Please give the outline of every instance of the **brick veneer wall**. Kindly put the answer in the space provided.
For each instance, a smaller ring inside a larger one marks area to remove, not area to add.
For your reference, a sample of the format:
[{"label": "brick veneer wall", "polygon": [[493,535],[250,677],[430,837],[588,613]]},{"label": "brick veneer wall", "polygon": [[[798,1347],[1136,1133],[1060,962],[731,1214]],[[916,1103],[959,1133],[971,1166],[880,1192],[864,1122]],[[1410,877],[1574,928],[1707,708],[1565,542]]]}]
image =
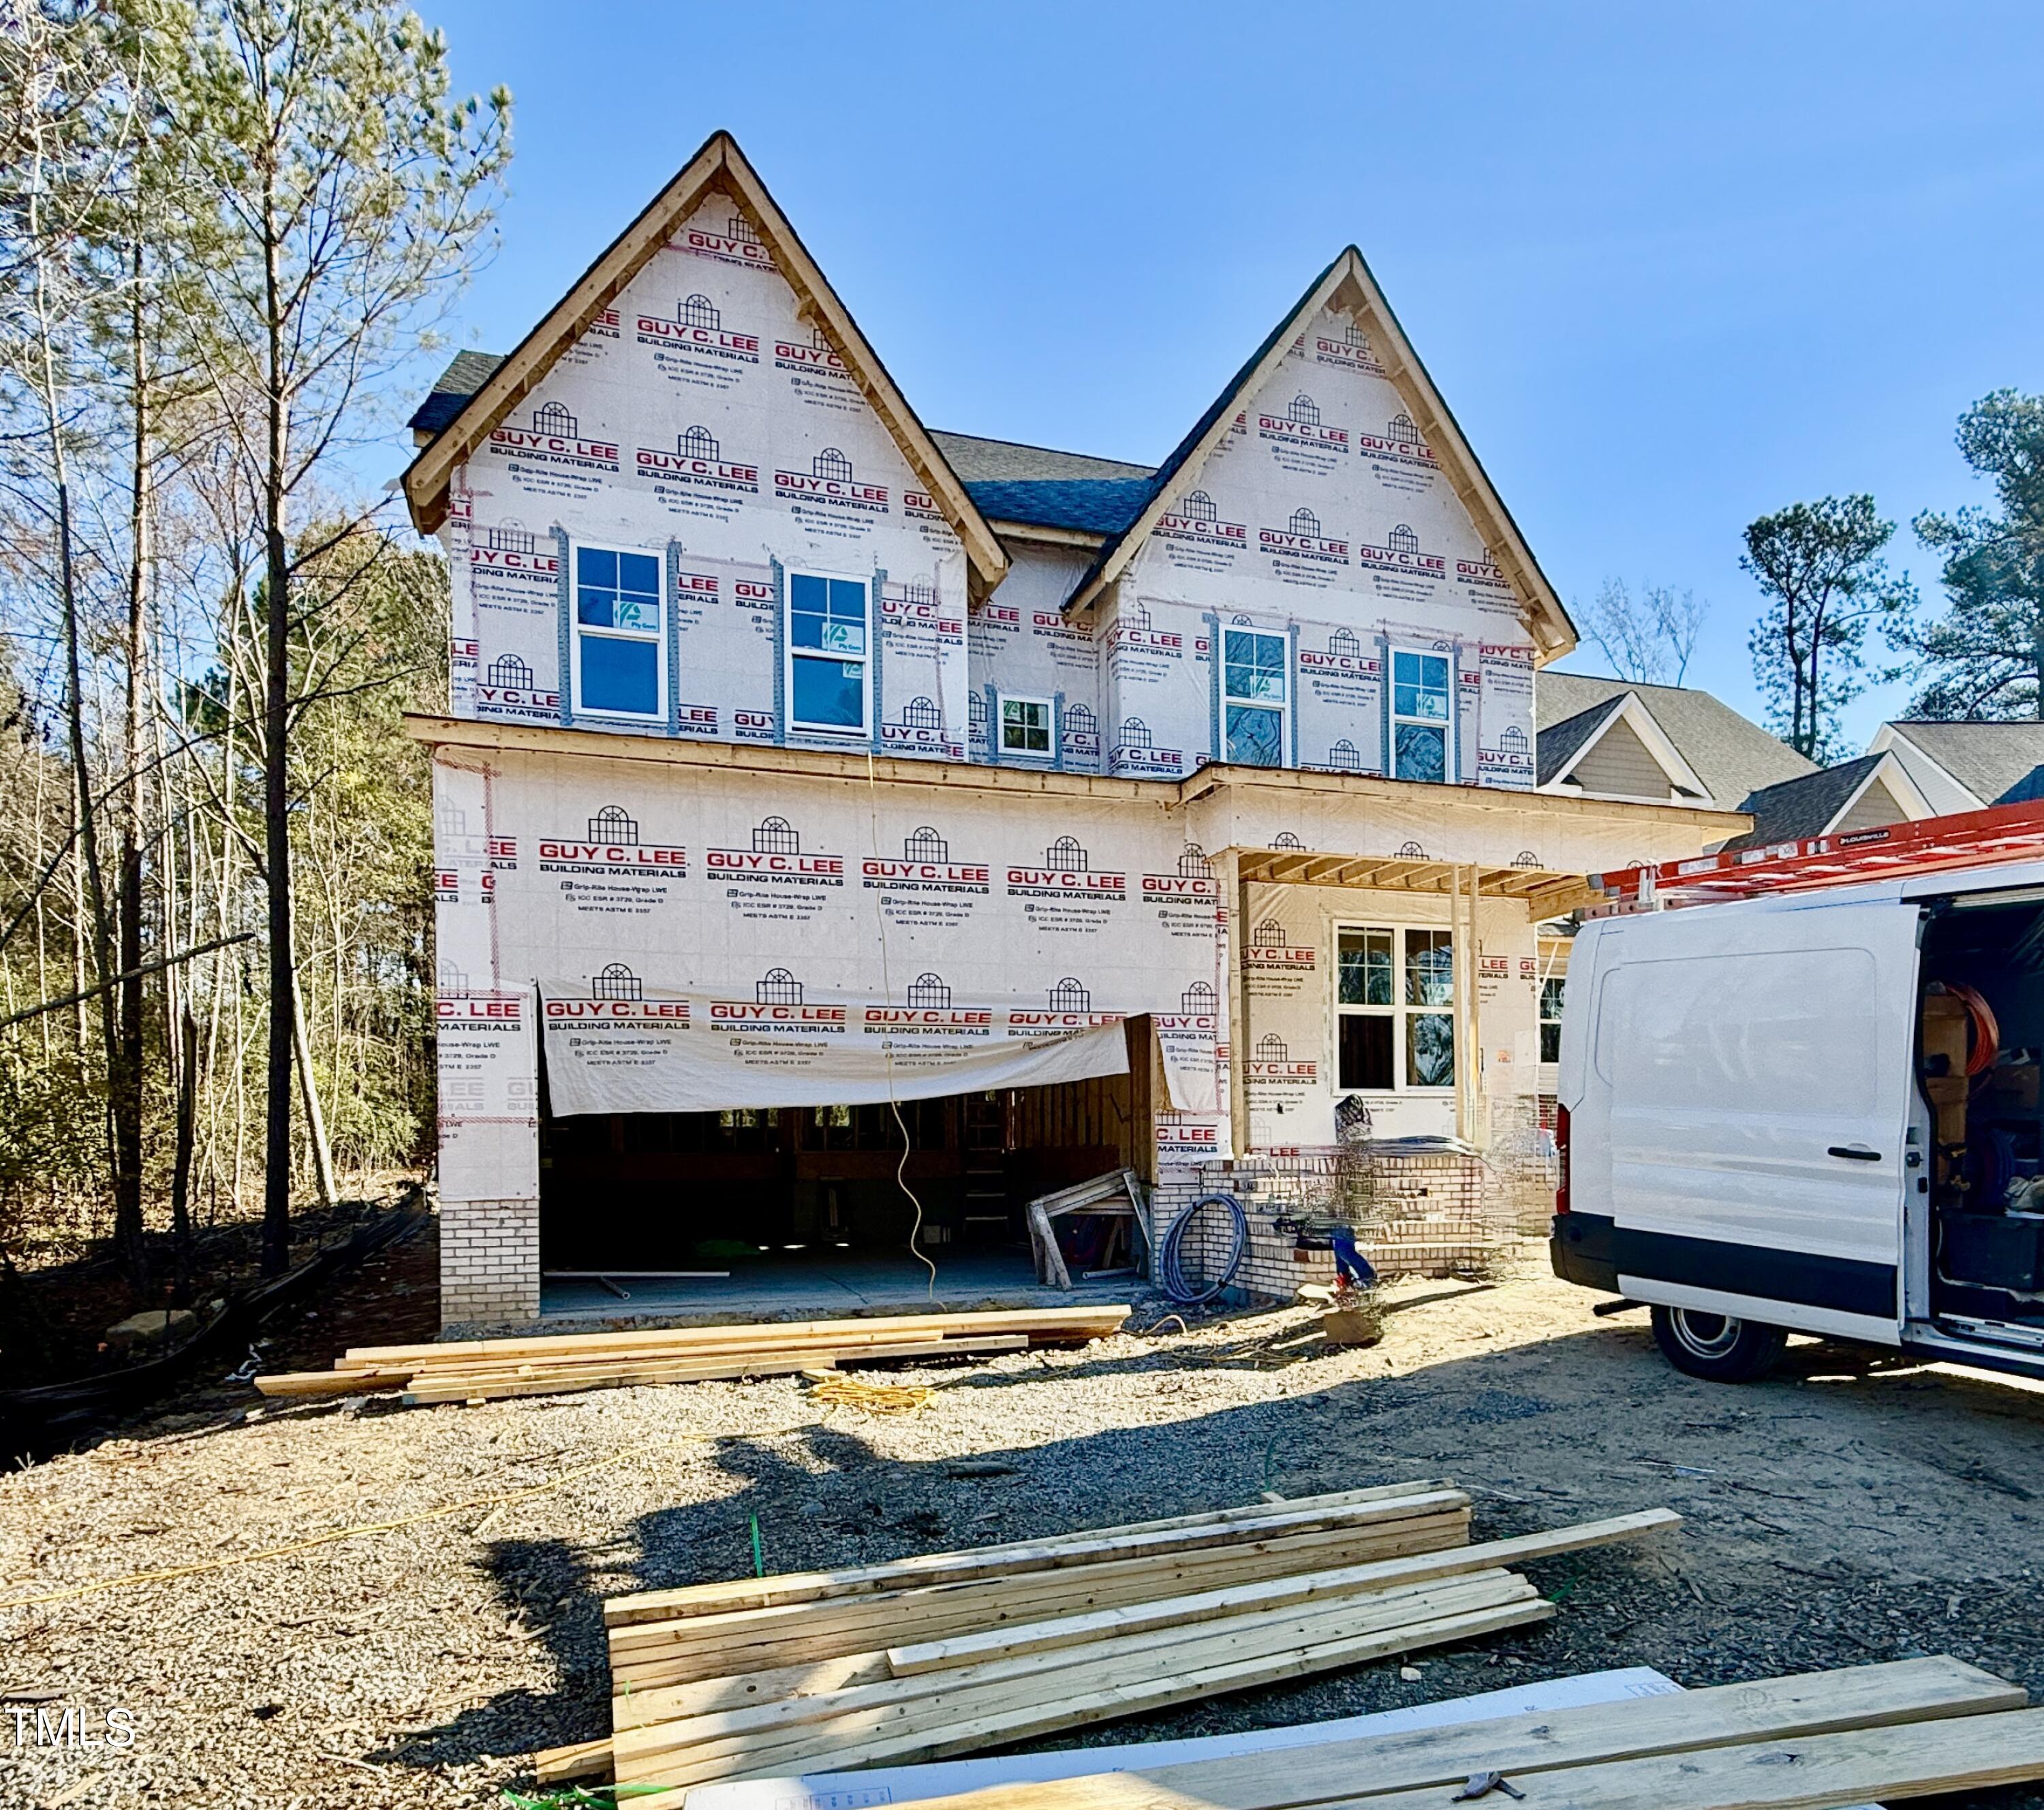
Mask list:
[{"label": "brick veneer wall", "polygon": [[528,1322],[539,1316],[540,1289],[539,1203],[536,1201],[441,1201],[440,1205],[440,1313],[443,1328]]}]

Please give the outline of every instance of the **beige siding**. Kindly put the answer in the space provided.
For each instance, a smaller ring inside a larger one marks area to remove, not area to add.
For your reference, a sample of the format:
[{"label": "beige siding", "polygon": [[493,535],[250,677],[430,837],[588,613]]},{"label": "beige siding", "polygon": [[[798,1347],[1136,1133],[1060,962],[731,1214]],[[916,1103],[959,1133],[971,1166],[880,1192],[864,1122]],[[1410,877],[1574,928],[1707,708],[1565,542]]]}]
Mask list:
[{"label": "beige siding", "polygon": [[1889,824],[1907,820],[1908,816],[1884,782],[1877,779],[1865,789],[1836,827],[1838,832],[1844,832]]},{"label": "beige siding", "polygon": [[1673,792],[1669,775],[1627,722],[1615,722],[1570,772],[1570,778],[1589,792],[1617,797],[1666,801]]}]

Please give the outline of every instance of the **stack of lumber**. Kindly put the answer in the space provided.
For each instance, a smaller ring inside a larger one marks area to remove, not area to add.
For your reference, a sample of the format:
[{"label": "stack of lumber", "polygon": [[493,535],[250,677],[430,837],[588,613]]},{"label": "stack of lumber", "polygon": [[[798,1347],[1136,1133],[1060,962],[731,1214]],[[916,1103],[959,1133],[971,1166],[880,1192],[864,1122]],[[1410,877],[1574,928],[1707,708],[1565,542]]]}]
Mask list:
[{"label": "stack of lumber", "polygon": [[1988,1788],[2044,1778],[2044,1710],[2028,1709],[2024,1690],[1952,1658],[1936,1657],[1331,1741],[1320,1745],[987,1789],[921,1801],[917,1810],[1442,1810],[1492,1773],[1512,1788],[1486,1800],[1526,1810],[1804,1810]]},{"label": "stack of lumber", "polygon": [[541,1755],[543,1782],[609,1773],[620,1783],[676,1788],[634,1801],[678,1810],[682,1789],[719,1780],[939,1758],[1521,1626],[1554,1613],[1511,1563],[1650,1534],[1680,1519],[1662,1509],[1483,1545],[1469,1544],[1470,1497],[1452,1486],[1416,1482],[1323,1495],[836,1571],[775,1576],[625,1596],[605,1604],[613,1685],[612,1737]]},{"label": "stack of lumber", "polygon": [[760,1324],[461,1341],[350,1350],[329,1371],[258,1376],[255,1386],[267,1397],[301,1397],[400,1390],[409,1403],[469,1401],[609,1387],[778,1375],[891,1359],[932,1359],[1016,1351],[1033,1346],[1081,1344],[1109,1335],[1127,1318],[1128,1305],[1110,1305],[778,1324]]}]

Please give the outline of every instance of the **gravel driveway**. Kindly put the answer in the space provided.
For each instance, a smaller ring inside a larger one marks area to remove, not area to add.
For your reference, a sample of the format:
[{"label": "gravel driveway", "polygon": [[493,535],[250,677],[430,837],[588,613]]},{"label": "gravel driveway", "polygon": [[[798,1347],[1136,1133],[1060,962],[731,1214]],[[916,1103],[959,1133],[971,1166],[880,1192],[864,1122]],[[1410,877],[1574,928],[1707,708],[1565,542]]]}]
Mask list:
[{"label": "gravel driveway", "polygon": [[[235,1397],[196,1401],[108,1444],[0,1478],[0,1599],[265,1551],[348,1526],[429,1519],[224,1569],[1,1611],[0,1804],[247,1807],[478,1806],[528,1779],[532,1749],[606,1731],[600,1598],[621,1591],[747,1573],[755,1515],[771,1570],[847,1563],[1343,1486],[1449,1476],[1476,1495],[1479,1539],[1666,1503],[1689,1517],[1685,1531],[1649,1546],[1564,1557],[1527,1568],[1562,1612],[1541,1627],[1420,1659],[1416,1682],[1392,1663],[1093,1730],[1079,1739],[1123,1740],[1343,1715],[1595,1667],[1645,1662],[1691,1685],[1931,1651],[1950,1651],[2044,1692],[2044,1389],[1800,1343],[1774,1381],[1740,1389],[1689,1382],[1662,1362],[1640,1313],[1597,1320],[1587,1295],[1534,1274],[1487,1289],[1421,1282],[1397,1289],[1386,1341],[1374,1350],[1327,1351],[1301,1310],[1239,1317],[910,1377],[943,1385],[932,1406],[906,1420],[818,1408],[798,1380],[707,1384],[429,1409],[313,1404],[233,1421]],[[110,1709],[133,1713],[132,1747],[36,1748],[35,1722],[73,1706],[99,1739]]]}]

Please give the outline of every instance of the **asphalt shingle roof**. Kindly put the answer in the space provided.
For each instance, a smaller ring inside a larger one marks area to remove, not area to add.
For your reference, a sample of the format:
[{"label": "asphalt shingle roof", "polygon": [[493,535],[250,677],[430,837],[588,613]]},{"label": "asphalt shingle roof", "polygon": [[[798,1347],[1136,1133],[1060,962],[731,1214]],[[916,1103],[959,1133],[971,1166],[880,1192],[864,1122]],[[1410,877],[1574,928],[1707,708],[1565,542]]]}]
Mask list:
[{"label": "asphalt shingle roof", "polygon": [[[1562,771],[1607,719],[1623,707],[1623,694],[1617,694],[1573,717],[1539,729],[1536,736],[1537,782],[1545,786]],[[1536,687],[1543,682],[1536,678]]]},{"label": "asphalt shingle roof", "polygon": [[1891,725],[1987,805],[2010,801],[2008,795],[2022,787],[2021,798],[2038,795],[2037,770],[2044,765],[2044,723],[2031,721],[2000,722],[1932,721],[1904,720]]},{"label": "asphalt shingle roof", "polygon": [[1147,479],[1155,475],[1153,467],[946,431],[932,430],[932,435],[962,481],[969,485],[981,482]]},{"label": "asphalt shingle roof", "polygon": [[1740,806],[1754,817],[1754,829],[1724,844],[1728,851],[1821,836],[1885,757],[1873,754],[1754,791]]},{"label": "asphalt shingle roof", "polygon": [[1071,529],[1104,536],[1119,535],[1134,521],[1151,495],[1151,480],[1143,478],[967,482],[965,487],[975,505],[989,519]]},{"label": "asphalt shingle roof", "polygon": [[1537,674],[1535,683],[1535,713],[1543,744],[1546,728],[1561,727],[1598,705],[1630,692],[1636,696],[1710,792],[1709,803],[1722,809],[1739,809],[1751,793],[1820,770],[1811,762],[1707,692],[1685,688],[1636,683],[1606,676],[1558,671],[1549,667]]},{"label": "asphalt shingle roof", "polygon": [[467,402],[482,386],[503,360],[503,355],[464,350],[457,353],[434,385],[432,391],[415,412],[408,425],[417,431],[436,435],[451,423]]}]

